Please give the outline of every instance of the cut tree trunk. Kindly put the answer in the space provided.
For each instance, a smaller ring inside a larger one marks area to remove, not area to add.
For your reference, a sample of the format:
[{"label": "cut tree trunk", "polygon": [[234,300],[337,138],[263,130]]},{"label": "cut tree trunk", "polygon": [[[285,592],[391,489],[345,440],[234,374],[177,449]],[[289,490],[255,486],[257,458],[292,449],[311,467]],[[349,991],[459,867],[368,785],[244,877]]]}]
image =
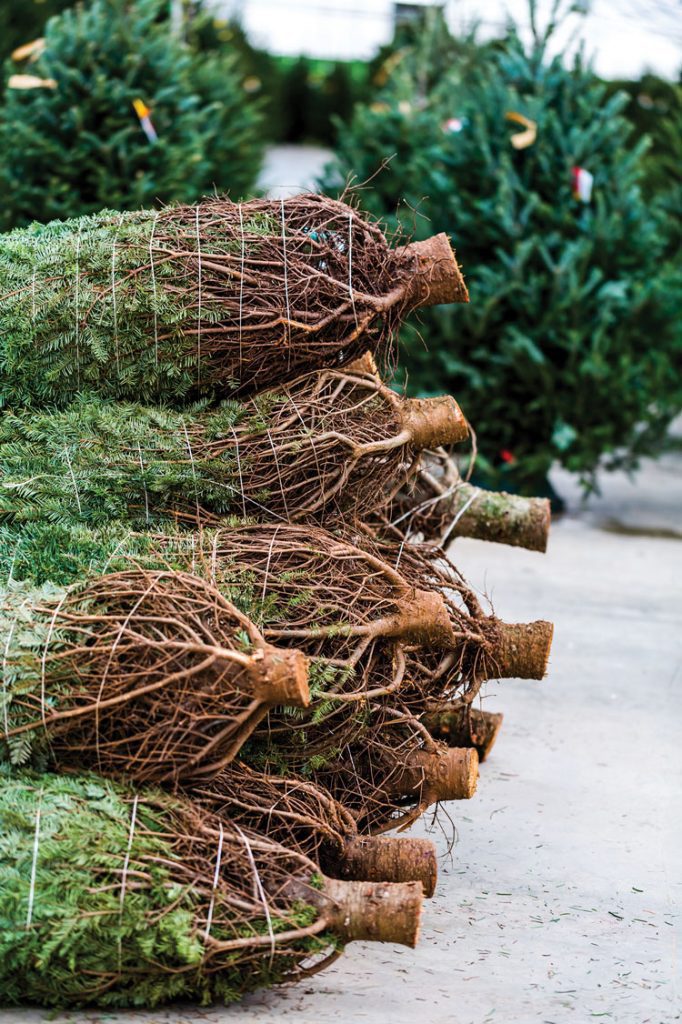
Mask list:
[{"label": "cut tree trunk", "polygon": [[485,761],[495,744],[503,723],[503,714],[490,712],[459,704],[427,713],[421,720],[434,738],[446,743],[453,747],[475,747],[481,762]]}]

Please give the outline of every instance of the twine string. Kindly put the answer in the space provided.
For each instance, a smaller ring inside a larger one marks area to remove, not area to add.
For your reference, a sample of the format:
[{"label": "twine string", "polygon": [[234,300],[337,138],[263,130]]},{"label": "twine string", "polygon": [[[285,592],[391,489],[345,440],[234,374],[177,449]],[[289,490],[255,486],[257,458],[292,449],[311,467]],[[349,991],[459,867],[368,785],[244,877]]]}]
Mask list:
[{"label": "twine string", "polygon": [[149,253],[152,289],[153,317],[154,346],[155,356],[155,365],[158,369],[159,355],[158,315],[157,306],[157,297],[156,276],[154,260],[153,242],[155,230],[158,218],[158,211],[155,211],[152,221],[152,226],[149,243]]},{"label": "twine string", "polygon": [[131,815],[131,821],[130,825],[127,845],[122,872],[121,889],[119,902],[121,914],[122,915],[125,897],[127,880],[135,828],[139,798],[138,793],[134,797]]},{"label": "twine string", "polygon": [[7,674],[8,658],[15,628],[17,626],[20,614],[28,602],[28,598],[26,598],[17,610],[9,629],[8,632],[3,654],[2,670],[3,680],[3,713],[5,734],[6,740],[9,740],[9,721],[8,717],[9,699],[9,688]]},{"label": "twine string", "polygon": [[348,244],[348,285],[351,301],[356,330],[358,329],[358,320],[355,302],[354,292],[352,280],[352,242],[353,220],[353,215],[350,211],[348,217],[349,221]]},{"label": "twine string", "polygon": [[74,291],[75,311],[75,334],[76,356],[76,370],[78,383],[80,386],[80,254],[82,225],[79,223],[76,241],[75,270],[75,287]]},{"label": "twine string", "polygon": [[242,839],[254,874],[254,891],[261,903],[263,907],[267,923],[270,940],[270,967],[274,960],[276,942],[270,910],[265,892],[251,847],[247,837],[235,821],[234,827]]},{"label": "twine string", "polygon": [[113,235],[112,244],[111,281],[113,326],[115,353],[117,373],[120,373],[119,333],[118,328],[117,298],[116,291],[116,250],[118,234],[123,222],[123,215],[121,215]]},{"label": "twine string", "polygon": [[209,937],[213,918],[217,888],[220,875],[224,840],[224,830],[222,822],[219,822],[219,837],[215,868],[212,886],[212,891],[207,916],[207,920],[205,932],[205,940],[207,941]]},{"label": "twine string", "polygon": [[197,524],[200,524],[201,517],[196,469],[193,452],[185,419],[183,416],[181,420],[189,455],[192,473],[194,487]]},{"label": "twine string", "polygon": [[95,740],[98,769],[101,770],[100,721],[100,706],[108,679],[113,660],[120,643],[133,618],[138,612],[140,607],[150,594],[155,584],[153,576],[149,581],[147,586],[140,595],[135,603],[119,626],[110,650],[106,665],[101,676],[99,689],[95,703]]},{"label": "twine string", "polygon": [[465,503],[454,518],[448,528],[447,528],[439,542],[439,546],[444,547],[459,521],[473,503],[478,497],[478,492],[475,491]]},{"label": "twine string", "polygon": [[129,530],[113,550],[107,559],[102,571],[103,575],[107,573],[110,566],[116,557],[118,553],[133,534],[133,530]]},{"label": "twine string", "polygon": [[119,902],[119,922],[118,951],[118,957],[119,977],[122,973],[122,937],[120,933],[122,928],[124,903],[126,891],[126,887],[134,834],[136,823],[139,796],[137,793],[134,797],[127,845],[122,872],[121,887]]},{"label": "twine string", "polygon": [[37,271],[35,268],[32,275],[31,296],[32,332],[34,343],[36,339],[36,280]]},{"label": "twine string", "polygon": [[141,445],[138,439],[138,448],[139,460],[142,477],[145,507],[145,520],[147,525],[149,525],[150,519],[149,500],[148,491],[146,483],[145,470],[142,453]]},{"label": "twine string", "polygon": [[211,552],[211,581],[215,587],[217,581],[217,567],[218,551],[217,547],[219,534],[215,533],[213,537]]},{"label": "twine string", "polygon": [[64,451],[69,471],[70,476],[74,490],[78,509],[79,516],[82,516],[82,509],[78,487],[67,445],[65,446]]},{"label": "twine string", "polygon": [[7,583],[9,587],[14,581],[13,575],[16,564],[21,548],[21,541],[19,541],[16,546],[13,552],[9,568]]},{"label": "twine string", "polygon": [[69,593],[73,589],[73,585],[67,588],[54,610],[48,629],[41,659],[41,682],[40,697],[41,715],[45,732],[49,736],[47,724],[46,709],[46,667],[49,647],[58,616]]},{"label": "twine string", "polygon": [[42,808],[43,789],[41,786],[39,793],[36,811],[32,860],[30,878],[27,913],[26,926],[27,930],[31,928],[35,896],[36,881],[40,839],[41,812]]},{"label": "twine string", "polygon": [[199,209],[198,204],[195,208],[196,240],[198,263],[198,279],[197,283],[198,289],[197,335],[197,375],[198,383],[201,384],[201,339],[202,317],[202,258],[200,228]]},{"label": "twine string", "polygon": [[267,436],[273,453],[275,466],[279,483],[285,515],[285,521],[290,521],[291,518],[288,511],[285,489],[280,469],[277,453],[270,430],[266,429]]},{"label": "twine string", "polygon": [[461,484],[457,482],[442,493],[440,493],[409,509],[391,522],[391,525],[396,526],[404,520],[433,506],[453,495]]},{"label": "twine string", "polygon": [[241,254],[239,306],[239,361],[241,366],[242,360],[242,341],[243,319],[243,305],[244,285],[245,263],[245,240],[242,204],[240,203],[238,207],[240,227],[241,245]]},{"label": "twine string", "polygon": [[288,265],[286,243],[285,212],[284,199],[280,199],[281,208],[282,242],[284,281],[286,312],[286,339],[288,350],[288,359],[290,363],[291,348],[290,344],[291,332],[291,320],[289,291],[288,274]]},{"label": "twine string", "polygon": [[242,503],[243,515],[245,519],[247,518],[246,501],[242,471],[238,437],[233,425],[230,423],[230,429],[233,435],[235,444],[235,453],[239,478],[241,498],[242,498]]},{"label": "twine string", "polygon": [[267,590],[267,586],[275,541],[279,531],[279,527],[273,531],[273,535],[269,546],[267,559],[264,574],[263,585],[261,597],[262,622],[264,618],[264,613]]}]

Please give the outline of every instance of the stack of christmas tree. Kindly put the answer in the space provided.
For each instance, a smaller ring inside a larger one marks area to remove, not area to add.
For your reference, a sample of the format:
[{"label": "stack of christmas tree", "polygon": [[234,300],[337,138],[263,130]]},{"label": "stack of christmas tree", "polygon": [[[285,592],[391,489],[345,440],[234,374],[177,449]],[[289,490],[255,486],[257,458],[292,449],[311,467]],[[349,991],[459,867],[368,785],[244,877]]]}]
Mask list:
[{"label": "stack of christmas tree", "polygon": [[466,288],[446,236],[391,248],[379,227],[345,204],[316,195],[236,205],[222,198],[153,212],[101,215],[14,232],[0,239],[0,648],[2,652],[0,838],[0,997],[56,1005],[150,1006],[174,998],[234,1000],[250,988],[305,976],[331,962],[350,939],[415,943],[422,897],[435,887],[435,851],[429,841],[382,835],[407,826],[437,801],[470,798],[502,717],[473,708],[484,681],[502,677],[543,678],[551,641],[550,623],[508,624],[491,615],[442,550],[449,537],[461,534],[545,549],[547,504],[484,493],[463,482],[447,449],[467,438],[468,425],[453,398],[405,400],[386,387],[373,360],[391,362],[393,331],[419,305],[467,301]]}]

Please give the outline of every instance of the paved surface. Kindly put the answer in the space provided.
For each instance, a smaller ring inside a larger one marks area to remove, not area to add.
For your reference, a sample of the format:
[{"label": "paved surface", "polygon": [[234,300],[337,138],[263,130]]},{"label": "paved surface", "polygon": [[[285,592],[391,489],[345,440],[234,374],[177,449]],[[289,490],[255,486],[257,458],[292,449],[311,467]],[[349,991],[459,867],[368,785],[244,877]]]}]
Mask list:
[{"label": "paved surface", "polygon": [[[680,736],[682,701],[682,464],[672,459],[647,468],[634,486],[620,477],[607,480],[602,498],[579,510],[575,486],[566,478],[556,478],[561,491],[572,499],[570,511],[554,528],[547,556],[470,541],[457,542],[453,553],[464,572],[493,598],[497,613],[510,620],[549,616],[557,625],[549,676],[543,683],[509,681],[489,687],[487,707],[505,712],[504,730],[490,759],[483,765],[477,798],[448,808],[457,828],[457,842],[450,858],[446,853],[449,822],[442,814],[433,834],[444,855],[436,898],[428,902],[419,949],[353,945],[336,966],[302,986],[256,996],[235,1008],[205,1011],[189,1008],[143,1014],[78,1014],[54,1019],[135,1024],[242,1024],[367,1022],[373,1024],[584,1024],[595,1019],[621,1024],[667,1024],[680,1019],[680,914],[682,879],[682,764]],[[46,1020],[41,1012],[0,1012],[0,1024]]]},{"label": "paved surface", "polygon": [[263,190],[272,198],[284,198],[302,191],[315,190],[315,182],[320,177],[325,166],[334,156],[330,150],[317,146],[279,145],[268,147],[258,182],[258,187]]}]

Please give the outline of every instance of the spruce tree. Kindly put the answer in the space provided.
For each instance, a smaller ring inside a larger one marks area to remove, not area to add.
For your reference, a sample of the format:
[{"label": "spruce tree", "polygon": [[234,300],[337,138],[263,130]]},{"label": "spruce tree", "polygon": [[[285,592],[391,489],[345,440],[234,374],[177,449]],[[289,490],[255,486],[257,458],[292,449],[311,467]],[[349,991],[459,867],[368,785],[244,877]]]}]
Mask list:
[{"label": "spruce tree", "polygon": [[[3,228],[96,212],[105,206],[125,211],[161,201],[193,201],[214,187],[231,191],[235,198],[252,188],[261,159],[260,116],[243,88],[235,60],[221,52],[199,56],[171,30],[165,0],[94,0],[89,5],[72,8],[47,22],[44,52],[26,68],[9,61],[5,75],[25,70],[48,85],[30,89],[7,88],[0,109],[0,186],[11,201],[3,205],[0,222]],[[150,110],[149,121],[143,124],[144,108]]]},{"label": "spruce tree", "polygon": [[[478,466],[494,484],[538,493],[554,460],[579,474],[589,487],[599,466],[633,469],[641,455],[658,452],[670,421],[682,405],[682,389],[677,371],[682,345],[673,310],[681,292],[679,271],[662,267],[665,236],[656,212],[639,191],[647,140],[633,145],[621,95],[611,96],[579,56],[571,68],[546,56],[546,38],[526,50],[513,30],[506,39],[455,59],[440,81],[424,80],[424,41],[401,60],[376,104],[357,108],[353,120],[341,130],[337,165],[329,170],[325,184],[329,189],[353,174],[364,182],[390,157],[390,163],[359,196],[364,205],[414,234],[448,231],[466,270],[471,299],[469,307],[425,310],[420,328],[403,328],[409,384],[421,394],[447,390],[455,395],[476,428],[480,453]],[[587,169],[594,177],[592,196],[576,197],[573,178],[578,168]],[[535,137],[517,149],[523,126],[507,118],[518,113],[536,123]]]}]

